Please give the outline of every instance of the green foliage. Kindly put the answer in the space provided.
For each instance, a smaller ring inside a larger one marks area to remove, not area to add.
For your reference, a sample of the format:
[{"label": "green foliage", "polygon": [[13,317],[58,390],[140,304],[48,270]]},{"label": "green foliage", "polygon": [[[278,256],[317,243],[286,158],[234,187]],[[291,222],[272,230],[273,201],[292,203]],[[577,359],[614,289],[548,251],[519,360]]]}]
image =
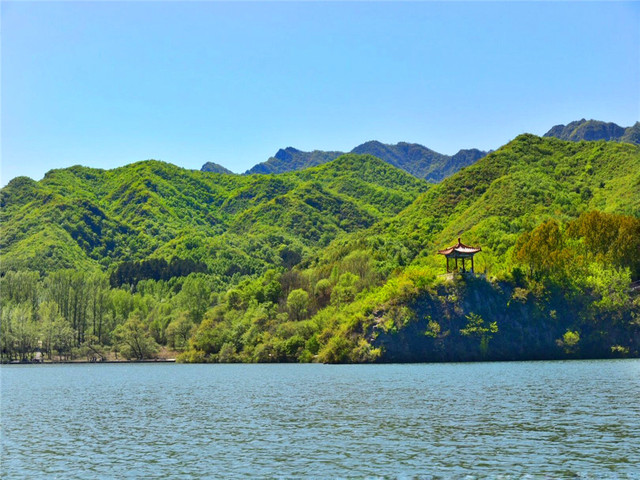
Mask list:
[{"label": "green foliage", "polygon": [[122,355],[129,359],[134,359],[141,360],[152,357],[158,350],[158,346],[151,336],[145,323],[142,318],[141,312],[136,311],[132,313],[128,320],[123,325],[119,325],[114,331],[114,335],[117,340]]},{"label": "green foliage", "polygon": [[287,306],[293,319],[297,321],[302,319],[307,315],[309,303],[309,295],[305,290],[301,289],[297,289],[290,292],[287,298]]},{"label": "green foliage", "polygon": [[178,349],[183,349],[188,345],[188,341],[191,336],[195,324],[186,313],[182,312],[178,317],[171,321],[166,328],[166,336],[168,345],[173,348]]},{"label": "green foliage", "polygon": [[341,234],[368,227],[378,220],[394,215],[411,203],[429,185],[373,157],[350,155],[308,171],[273,176],[241,176],[189,171],[159,161],[145,161],[108,171],[77,167],[49,172],[41,182],[34,182],[23,178],[15,179],[1,191],[2,250],[2,271],[33,269],[45,274],[65,267],[92,271],[113,268],[112,285],[135,284],[142,279],[167,280],[174,276],[207,270],[228,282],[263,273],[270,267],[281,265],[289,269],[323,244]]},{"label": "green foliage", "polygon": [[557,341],[558,346],[563,348],[566,354],[570,354],[575,353],[578,347],[580,340],[580,336],[579,332],[575,331],[567,330],[562,337],[562,338]]},{"label": "green foliage", "polygon": [[359,279],[358,276],[350,272],[344,272],[339,278],[331,294],[331,304],[338,306],[343,305],[352,301],[357,293],[356,285]]},{"label": "green foliage", "polygon": [[498,332],[498,327],[496,322],[493,322],[486,326],[484,320],[481,316],[471,312],[470,314],[466,315],[467,323],[464,329],[460,329],[460,334],[464,336],[473,336],[480,339],[480,350],[482,355],[486,356],[488,352],[488,344],[493,335]]}]

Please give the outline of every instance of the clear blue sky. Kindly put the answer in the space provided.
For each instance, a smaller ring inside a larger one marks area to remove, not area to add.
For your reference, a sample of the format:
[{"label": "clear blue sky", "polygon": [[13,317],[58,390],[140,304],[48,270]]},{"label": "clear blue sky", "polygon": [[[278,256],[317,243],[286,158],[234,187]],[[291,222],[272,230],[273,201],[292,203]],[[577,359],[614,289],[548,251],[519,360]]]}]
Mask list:
[{"label": "clear blue sky", "polygon": [[39,2],[2,2],[1,100],[2,184],[22,174],[39,180],[47,170],[79,164],[107,169],[152,157],[194,169],[211,160],[239,173],[274,154],[280,148],[348,150],[367,140],[418,142],[442,153],[452,154],[461,148],[495,149],[524,131],[542,135],[553,125],[586,117],[629,125],[640,119],[640,3],[477,2],[471,3],[305,3]]}]

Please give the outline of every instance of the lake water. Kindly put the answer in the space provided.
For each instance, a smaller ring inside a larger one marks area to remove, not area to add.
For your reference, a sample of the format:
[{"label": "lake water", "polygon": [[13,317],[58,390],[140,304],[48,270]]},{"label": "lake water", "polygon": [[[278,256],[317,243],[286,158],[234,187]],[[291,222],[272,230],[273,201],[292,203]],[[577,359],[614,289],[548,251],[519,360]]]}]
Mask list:
[{"label": "lake water", "polygon": [[190,365],[164,364],[4,366],[0,368],[1,382],[2,479],[49,478],[303,478],[591,478],[595,479],[640,478],[640,360],[541,362],[450,364],[329,366],[323,365]]}]

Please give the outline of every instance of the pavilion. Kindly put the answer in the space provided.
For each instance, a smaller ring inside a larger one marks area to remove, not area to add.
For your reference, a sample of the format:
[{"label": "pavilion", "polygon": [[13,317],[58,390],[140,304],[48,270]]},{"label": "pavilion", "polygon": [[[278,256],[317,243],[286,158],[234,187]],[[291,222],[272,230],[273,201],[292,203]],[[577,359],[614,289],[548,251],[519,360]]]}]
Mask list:
[{"label": "pavilion", "polygon": [[449,261],[451,259],[455,259],[455,269],[452,271],[458,271],[458,259],[462,259],[462,272],[466,273],[466,268],[465,261],[470,258],[471,264],[470,272],[475,273],[474,268],[474,255],[482,250],[480,247],[473,247],[462,244],[461,239],[458,237],[458,243],[455,245],[440,251],[439,249],[438,254],[444,255],[446,258],[447,273],[451,272]]}]

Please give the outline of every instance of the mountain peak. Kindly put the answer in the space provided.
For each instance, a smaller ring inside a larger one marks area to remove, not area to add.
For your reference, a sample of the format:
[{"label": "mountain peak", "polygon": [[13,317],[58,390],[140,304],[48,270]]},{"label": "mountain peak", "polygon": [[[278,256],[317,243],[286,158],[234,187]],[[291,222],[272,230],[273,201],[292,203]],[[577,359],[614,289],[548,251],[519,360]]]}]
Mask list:
[{"label": "mountain peak", "polygon": [[233,174],[235,173],[219,164],[212,162],[207,162],[202,166],[201,171],[207,172],[227,174]]},{"label": "mountain peak", "polygon": [[294,156],[300,153],[302,153],[301,151],[293,147],[287,147],[284,149],[279,149],[273,158],[275,158],[281,160],[289,160]]},{"label": "mountain peak", "polygon": [[544,137],[555,137],[563,140],[574,141],[596,141],[600,140],[611,141],[620,141],[632,143],[638,143],[638,139],[632,134],[635,126],[626,128],[618,125],[612,122],[605,122],[591,119],[589,120],[584,119],[571,122],[566,125],[561,124],[553,126],[548,132],[544,134]]}]

